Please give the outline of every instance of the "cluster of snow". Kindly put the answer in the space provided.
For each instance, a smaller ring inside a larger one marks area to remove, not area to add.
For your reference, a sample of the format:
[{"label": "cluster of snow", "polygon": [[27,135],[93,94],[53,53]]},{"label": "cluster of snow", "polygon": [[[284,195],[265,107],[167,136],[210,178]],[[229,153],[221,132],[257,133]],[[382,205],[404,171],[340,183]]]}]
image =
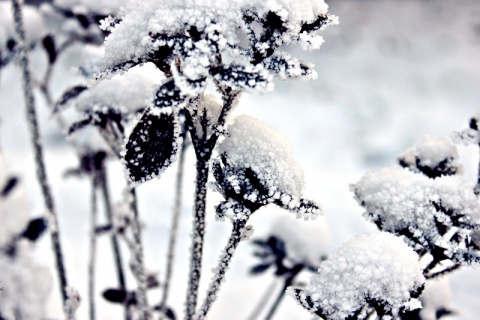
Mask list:
[{"label": "cluster of snow", "polygon": [[51,285],[51,280],[49,272],[44,268],[36,265],[28,255],[18,254],[14,259],[0,254],[0,318],[5,320],[22,319],[41,319],[45,314],[45,307]]},{"label": "cluster of snow", "polygon": [[[478,228],[480,223],[480,204],[474,192],[472,183],[463,181],[460,176],[443,176],[435,179],[431,179],[424,175],[415,173],[406,169],[396,168],[386,168],[368,173],[362,177],[360,181],[352,186],[356,199],[366,210],[364,216],[375,223],[382,230],[405,236],[407,241],[417,249],[424,248],[428,250],[435,247],[445,248],[452,259],[460,263],[470,263],[463,258],[464,249],[462,245],[468,237],[469,229]],[[460,228],[456,236],[461,238],[454,241],[449,241],[447,231],[453,228]]]},{"label": "cluster of snow", "polygon": [[[321,264],[317,274],[313,275],[308,286],[304,291],[303,300],[299,303],[304,304],[307,299],[310,303],[310,311],[317,313],[327,320],[340,319],[345,319],[362,309],[367,303],[378,310],[382,310],[388,316],[378,315],[383,319],[389,319],[388,315],[396,315],[402,307],[407,307],[415,304],[411,296],[423,288],[425,279],[422,274],[417,254],[400,239],[388,233],[380,232],[378,233],[361,235],[348,242]],[[289,289],[290,293],[298,300],[300,296]]]},{"label": "cluster of snow", "polygon": [[[33,7],[26,5],[23,8],[23,19],[27,42],[29,44],[37,41],[43,38],[47,33],[45,22],[41,14]],[[0,1],[0,52],[4,50],[7,46],[7,42],[10,40],[14,40],[17,38],[13,18],[13,13],[10,1]]]},{"label": "cluster of snow", "polygon": [[410,148],[406,150],[399,160],[402,166],[407,167],[416,172],[423,172],[428,176],[433,178],[442,175],[449,175],[457,173],[459,171],[460,165],[458,159],[458,152],[456,146],[447,139],[445,138],[433,138],[426,134],[423,138]]},{"label": "cluster of snow", "polygon": [[330,235],[325,221],[318,220],[312,221],[305,221],[296,219],[290,214],[281,214],[273,223],[269,235],[275,237],[284,241],[287,257],[296,263],[302,263],[308,266],[318,267],[322,257],[326,256],[330,241]]},{"label": "cluster of snow", "polygon": [[124,114],[132,113],[146,108],[149,104],[154,92],[154,85],[159,83],[165,78],[160,72],[148,64],[140,67],[133,68],[123,75],[117,75],[110,79],[103,81],[90,89],[82,93],[74,100],[74,104],[77,109],[82,112],[93,111],[100,111],[105,108],[114,109]]}]

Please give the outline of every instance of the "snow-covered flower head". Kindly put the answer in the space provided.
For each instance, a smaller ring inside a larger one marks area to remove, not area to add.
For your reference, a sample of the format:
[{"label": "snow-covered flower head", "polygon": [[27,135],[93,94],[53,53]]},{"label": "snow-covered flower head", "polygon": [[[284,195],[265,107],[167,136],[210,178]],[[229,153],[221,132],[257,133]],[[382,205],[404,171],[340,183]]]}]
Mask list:
[{"label": "snow-covered flower head", "polygon": [[[424,175],[399,168],[389,168],[370,172],[363,176],[361,180],[352,186],[356,199],[366,210],[364,216],[373,222],[382,230],[390,232],[400,236],[404,236],[406,241],[419,252],[425,250],[431,253],[441,251],[439,259],[450,259],[456,263],[467,264],[480,262],[478,254],[470,241],[470,233],[480,227],[480,204],[473,190],[473,184],[464,181],[458,176],[443,176],[435,179],[431,179]],[[452,235],[451,230],[456,231]]]},{"label": "snow-covered flower head", "polygon": [[419,306],[419,302],[412,299],[417,297],[423,288],[424,281],[417,254],[400,239],[388,233],[380,232],[378,233],[361,235],[349,241],[319,266],[318,273],[312,276],[309,284],[305,290],[289,288],[289,293],[304,307],[311,312],[327,320],[345,319],[360,314],[366,306],[374,307],[380,319],[389,319],[401,310]]},{"label": "snow-covered flower head", "polygon": [[[214,165],[214,174],[220,189],[228,203],[237,202],[252,212],[265,204],[274,203],[285,209],[296,212],[298,216],[304,216],[305,218],[316,217],[320,210],[317,204],[310,201],[302,199],[304,184],[303,170],[294,159],[292,146],[279,132],[260,121],[248,116],[238,116],[228,129],[227,136],[218,147],[221,161],[217,161]],[[221,205],[218,209],[219,214],[225,208]]]},{"label": "snow-covered flower head", "polygon": [[452,175],[457,173],[462,169],[458,161],[458,152],[456,146],[451,143],[447,138],[433,138],[427,135],[426,135],[414,145],[405,151],[403,155],[399,159],[400,165],[408,168],[415,172],[420,172],[431,178],[435,178],[444,175]]}]

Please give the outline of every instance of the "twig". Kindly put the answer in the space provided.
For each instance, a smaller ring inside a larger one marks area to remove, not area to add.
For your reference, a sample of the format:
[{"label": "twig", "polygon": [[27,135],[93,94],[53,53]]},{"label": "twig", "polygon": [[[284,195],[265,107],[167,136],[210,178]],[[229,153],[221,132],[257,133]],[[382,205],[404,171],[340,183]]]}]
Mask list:
[{"label": "twig", "polygon": [[188,145],[186,133],[186,128],[184,128],[183,133],[183,139],[182,146],[179,152],[178,166],[177,170],[176,183],[175,201],[173,213],[172,220],[166,266],[165,278],[163,287],[163,291],[160,305],[163,311],[164,310],[168,297],[170,282],[174,260],[174,254],[177,237],[178,228],[180,215],[181,213],[182,199],[183,179],[185,159],[185,155]]},{"label": "twig", "polygon": [[95,231],[97,222],[97,194],[96,196],[97,189],[97,180],[95,176],[92,176],[91,205],[90,230],[90,256],[88,270],[88,293],[90,317],[90,320],[95,320],[95,275],[96,253],[96,235]]},{"label": "twig", "polygon": [[[15,22],[15,29],[19,39],[19,47],[20,63],[22,70],[24,95],[27,112],[27,118],[29,125],[30,136],[34,149],[37,178],[40,184],[45,205],[48,211],[49,221],[49,228],[53,250],[55,255],[57,274],[65,312],[67,309],[67,285],[68,287],[66,272],[63,260],[63,255],[61,247],[57,216],[54,205],[53,199],[47,177],[44,163],[43,150],[40,138],[32,86],[31,76],[29,66],[29,61],[25,47],[25,32],[22,15],[22,8],[19,0],[11,0],[13,9],[13,14]],[[71,319],[72,315],[66,314],[67,319]]]},{"label": "twig", "polygon": [[201,308],[197,314],[196,319],[200,320],[204,319],[208,313],[210,308],[216,299],[219,290],[234,253],[242,239],[244,229],[248,221],[249,215],[243,219],[235,221],[233,223],[232,233],[224,250],[221,254],[216,268],[214,270],[214,274]]},{"label": "twig", "polygon": [[261,312],[264,306],[266,305],[271,294],[277,284],[277,278],[274,278],[272,282],[264,293],[261,299],[260,299],[255,307],[247,319],[249,320],[253,320],[257,319]]}]

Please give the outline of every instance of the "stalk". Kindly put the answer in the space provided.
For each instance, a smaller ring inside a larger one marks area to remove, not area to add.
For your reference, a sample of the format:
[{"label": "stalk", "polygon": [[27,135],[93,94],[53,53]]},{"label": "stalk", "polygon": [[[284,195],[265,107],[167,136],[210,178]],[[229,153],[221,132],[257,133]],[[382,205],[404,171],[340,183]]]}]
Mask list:
[{"label": "stalk", "polygon": [[178,166],[177,170],[175,194],[175,202],[173,212],[167,257],[166,270],[162,296],[160,305],[162,310],[165,308],[168,297],[169,290],[170,284],[170,280],[172,276],[172,269],[174,262],[175,255],[174,257],[178,230],[179,220],[181,212],[182,202],[183,176],[184,172],[185,156],[188,144],[187,142],[186,135],[184,134],[182,146],[179,152]]},{"label": "stalk", "polygon": [[235,221],[233,224],[232,232],[225,248],[220,255],[217,266],[214,270],[214,275],[207,291],[207,294],[197,315],[196,319],[201,320],[205,318],[216,299],[219,290],[234,253],[239,244],[242,239],[242,235],[248,219],[248,216],[244,219]]},{"label": "stalk", "polygon": [[43,150],[40,138],[32,86],[32,80],[29,65],[29,61],[26,50],[25,38],[25,32],[22,15],[22,7],[19,0],[11,0],[15,25],[15,29],[18,36],[18,50],[22,74],[24,95],[27,113],[27,120],[29,125],[30,137],[34,151],[37,178],[41,188],[45,206],[48,212],[49,222],[49,228],[53,251],[55,256],[56,269],[65,313],[67,319],[72,319],[74,316],[67,313],[67,288],[68,286],[66,272],[63,259],[63,255],[61,247],[57,216],[53,199],[47,177],[44,161]]},{"label": "stalk", "polygon": [[95,231],[97,222],[97,197],[96,193],[97,185],[97,180],[94,175],[92,178],[91,202],[90,233],[90,256],[88,270],[88,288],[89,310],[90,320],[96,320],[95,311],[95,275],[96,253],[96,235]]}]

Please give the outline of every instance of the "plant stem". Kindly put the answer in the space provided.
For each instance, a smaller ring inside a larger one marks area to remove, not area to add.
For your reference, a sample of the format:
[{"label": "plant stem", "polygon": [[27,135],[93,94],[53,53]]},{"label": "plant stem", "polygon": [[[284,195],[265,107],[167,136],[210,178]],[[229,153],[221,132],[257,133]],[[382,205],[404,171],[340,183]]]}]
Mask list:
[{"label": "plant stem", "polygon": [[[123,259],[117,234],[113,233],[111,236],[111,243],[115,267],[117,275],[118,285],[120,289],[126,290],[127,287],[125,277],[123,265]],[[107,180],[107,175],[106,168],[102,166],[101,170],[98,174],[99,178],[98,181],[105,208],[105,212],[107,219],[108,224],[113,225],[113,213],[110,194],[108,187]],[[125,319],[127,320],[131,319],[129,310],[127,305],[125,307]]]},{"label": "plant stem", "polygon": [[203,250],[203,242],[205,230],[206,198],[207,190],[206,185],[208,180],[209,168],[209,161],[201,158],[197,159],[196,170],[195,206],[194,218],[193,220],[192,243],[190,265],[189,281],[187,290],[186,305],[186,319],[191,320],[195,313],[197,301],[198,289],[201,275],[201,271]]},{"label": "plant stem", "polygon": [[291,286],[295,278],[298,274],[302,270],[304,266],[300,264],[293,267],[287,277],[285,278],[285,282],[274,303],[270,309],[265,319],[266,320],[270,320],[273,316],[285,295],[286,289],[290,286]]},{"label": "plant stem", "polygon": [[138,306],[142,316],[141,317],[142,320],[146,320],[151,319],[151,315],[149,309],[147,297],[147,293],[146,276],[144,264],[144,256],[139,217],[137,205],[137,201],[136,192],[135,188],[129,188],[130,204],[130,209],[133,213],[132,230],[134,241],[135,247],[133,251],[136,268],[138,272],[136,276],[138,284],[137,295]]},{"label": "plant stem", "polygon": [[[479,160],[477,176],[477,183],[475,187],[474,188],[474,192],[477,196],[478,195],[480,194],[480,160]],[[478,145],[479,149],[479,155],[480,153],[480,144]]]},{"label": "plant stem", "polygon": [[234,253],[239,244],[242,239],[242,234],[248,220],[249,216],[248,215],[245,219],[234,221],[231,235],[226,246],[224,250],[220,255],[219,260],[210,284],[205,298],[201,308],[197,314],[196,319],[201,320],[205,318],[210,308],[216,299],[217,294],[224,279],[225,275],[230,263]]},{"label": "plant stem", "polygon": [[[30,136],[34,149],[37,178],[40,184],[45,205],[48,211],[49,221],[49,228],[53,250],[55,255],[57,274],[65,312],[67,309],[67,285],[68,287],[66,272],[63,260],[63,255],[61,247],[57,216],[54,205],[53,199],[47,177],[44,161],[43,150],[40,138],[32,86],[32,80],[29,67],[29,61],[26,50],[25,36],[25,32],[22,15],[22,8],[19,0],[11,0],[13,9],[13,14],[15,22],[15,29],[19,39],[18,43],[20,63],[22,70],[23,85],[25,101],[27,112],[27,118],[29,125]],[[71,319],[71,315],[66,314],[67,319]]]},{"label": "plant stem", "polygon": [[95,176],[92,176],[91,204],[90,231],[90,256],[88,270],[88,296],[89,302],[90,320],[95,320],[95,275],[96,253],[96,232],[95,232],[97,221],[97,197],[96,193],[97,189],[97,180]]},{"label": "plant stem", "polygon": [[277,278],[274,278],[272,282],[264,293],[261,299],[260,299],[255,307],[247,319],[250,320],[255,320],[260,314],[264,306],[266,305],[269,298],[277,283]]},{"label": "plant stem", "polygon": [[[172,277],[172,270],[175,254],[175,249],[177,237],[180,214],[181,214],[182,200],[183,179],[185,163],[185,155],[188,144],[186,134],[183,134],[183,139],[182,146],[179,152],[178,166],[177,169],[175,193],[175,202],[173,211],[171,228],[170,233],[167,257],[165,277],[160,305],[163,311],[165,307],[168,297],[171,275]],[[186,133],[186,129],[182,132]]]}]

